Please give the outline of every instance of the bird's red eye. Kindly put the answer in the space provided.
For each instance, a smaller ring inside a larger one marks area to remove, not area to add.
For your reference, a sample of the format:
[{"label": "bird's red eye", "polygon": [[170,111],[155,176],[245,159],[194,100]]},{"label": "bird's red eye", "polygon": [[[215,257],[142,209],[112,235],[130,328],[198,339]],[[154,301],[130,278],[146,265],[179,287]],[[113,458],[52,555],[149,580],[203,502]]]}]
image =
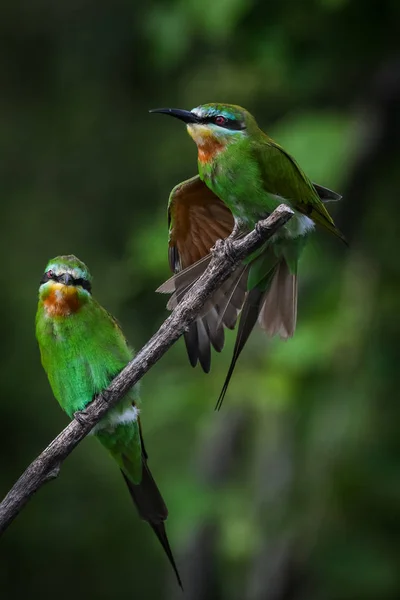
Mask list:
[{"label": "bird's red eye", "polygon": [[226,124],[227,120],[226,118],[221,115],[219,115],[215,117],[215,124],[222,126]]},{"label": "bird's red eye", "polygon": [[54,275],[54,274],[53,270],[48,270],[46,274],[49,279],[51,279]]}]

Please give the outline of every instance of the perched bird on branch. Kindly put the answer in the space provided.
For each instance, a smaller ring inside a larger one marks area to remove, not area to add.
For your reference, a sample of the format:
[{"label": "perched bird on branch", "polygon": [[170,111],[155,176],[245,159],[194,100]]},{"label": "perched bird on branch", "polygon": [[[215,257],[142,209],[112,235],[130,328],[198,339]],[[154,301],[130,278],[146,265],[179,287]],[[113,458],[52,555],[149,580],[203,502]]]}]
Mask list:
[{"label": "perched bird on branch", "polygon": [[[36,317],[36,335],[39,345],[42,363],[57,401],[70,418],[82,415],[87,404],[91,402],[132,359],[133,355],[116,320],[93,298],[91,291],[91,276],[85,264],[72,255],[58,257],[50,261],[40,282],[38,307]],[[168,515],[168,510],[148,467],[139,414],[139,392],[136,386],[131,389],[117,406],[109,410],[93,430],[94,435],[109,452],[119,467],[141,518],[149,523],[159,540],[175,572],[179,585],[183,587],[168,540],[164,523]]]},{"label": "perched bird on branch", "polygon": [[266,217],[282,202],[294,210],[294,215],[263,248],[241,264],[207,304],[203,312],[184,336],[190,361],[194,367],[199,360],[204,372],[210,371],[211,345],[220,352],[224,344],[224,327],[234,328],[239,312],[241,313],[232,360],[216,409],[220,409],[237,361],[257,320],[269,336],[279,335],[286,340],[295,332],[297,312],[297,270],[299,257],[316,223],[345,242],[345,238],[335,225],[324,204],[327,200],[340,200],[340,195],[311,181],[291,156],[260,129],[254,118],[247,110],[235,105],[211,103],[199,106],[190,111],[170,108],[156,109],[149,112],[168,114],[184,122],[198,149],[198,175],[176,186],[171,193],[168,206],[169,230],[169,260],[174,276],[156,291],[173,294],[167,306],[172,309],[203,272],[210,260],[209,251],[218,239],[240,236],[253,228],[259,220]]}]

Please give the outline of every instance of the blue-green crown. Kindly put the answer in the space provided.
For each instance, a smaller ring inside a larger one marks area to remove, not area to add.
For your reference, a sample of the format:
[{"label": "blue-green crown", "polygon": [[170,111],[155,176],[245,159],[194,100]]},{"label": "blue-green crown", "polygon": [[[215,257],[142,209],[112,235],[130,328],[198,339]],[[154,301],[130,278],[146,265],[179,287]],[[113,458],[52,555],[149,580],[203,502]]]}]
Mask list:
[{"label": "blue-green crown", "polygon": [[92,277],[86,265],[75,256],[73,255],[62,255],[50,260],[46,267],[45,272],[52,271],[58,276],[68,272],[74,279],[79,280],[81,279],[90,282],[92,281]]},{"label": "blue-green crown", "polygon": [[237,105],[217,103],[209,103],[198,106],[190,111],[201,119],[214,119],[219,116],[224,117],[228,122],[228,127],[234,130],[244,130],[250,125],[255,124],[255,121],[251,114],[245,109]]}]

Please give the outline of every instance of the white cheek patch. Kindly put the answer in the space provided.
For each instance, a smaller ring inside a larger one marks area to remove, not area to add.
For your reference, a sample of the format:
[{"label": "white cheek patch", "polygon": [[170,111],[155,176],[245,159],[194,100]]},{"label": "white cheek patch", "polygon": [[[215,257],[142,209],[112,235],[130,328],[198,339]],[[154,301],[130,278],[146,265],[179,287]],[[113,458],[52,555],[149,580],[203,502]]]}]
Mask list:
[{"label": "white cheek patch", "polygon": [[209,127],[203,125],[195,124],[191,124],[187,126],[188,132],[197,145],[201,145],[209,138],[213,135]]},{"label": "white cheek patch", "polygon": [[247,136],[246,130],[239,130],[220,127],[211,123],[206,124],[188,124],[187,129],[189,134],[198,146],[204,145],[209,139],[226,144],[236,142],[246,136]]}]

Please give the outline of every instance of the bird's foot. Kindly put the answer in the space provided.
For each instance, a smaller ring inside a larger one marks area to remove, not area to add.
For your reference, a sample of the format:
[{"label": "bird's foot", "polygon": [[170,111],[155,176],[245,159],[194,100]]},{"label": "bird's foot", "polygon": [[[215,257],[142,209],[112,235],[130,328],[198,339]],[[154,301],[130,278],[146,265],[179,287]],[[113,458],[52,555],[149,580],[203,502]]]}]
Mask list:
[{"label": "bird's foot", "polygon": [[81,410],[77,411],[73,414],[75,420],[76,419],[80,425],[85,425],[87,424],[88,414],[85,408]]},{"label": "bird's foot", "polygon": [[211,252],[214,256],[219,257],[224,254],[225,241],[221,239],[217,239],[214,245],[211,249]]},{"label": "bird's foot", "polygon": [[256,233],[260,236],[264,235],[265,231],[264,227],[262,226],[260,222],[257,222],[255,225],[254,230],[255,228]]},{"label": "bird's foot", "polygon": [[108,404],[111,399],[113,395],[112,392],[106,389],[101,392],[101,395],[107,404]]},{"label": "bird's foot", "polygon": [[257,222],[254,227],[254,228],[256,232],[259,236],[264,236],[266,231],[262,221],[269,217],[271,213],[266,213],[268,214],[263,215],[262,220]]},{"label": "bird's foot", "polygon": [[246,226],[242,223],[238,221],[235,221],[234,227],[230,235],[229,234],[229,239],[234,240],[239,238],[249,231],[248,227]]},{"label": "bird's foot", "polygon": [[232,240],[227,238],[223,240],[220,239],[216,240],[215,244],[211,251],[214,256],[219,259],[228,259],[230,263],[235,261],[234,250],[234,246]]}]

